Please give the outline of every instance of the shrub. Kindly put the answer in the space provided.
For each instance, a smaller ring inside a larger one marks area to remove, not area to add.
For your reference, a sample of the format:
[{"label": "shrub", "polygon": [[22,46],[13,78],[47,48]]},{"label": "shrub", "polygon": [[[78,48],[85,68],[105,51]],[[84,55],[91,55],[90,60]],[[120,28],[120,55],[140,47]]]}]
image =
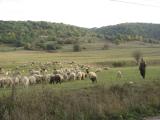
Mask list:
[{"label": "shrub", "polygon": [[13,99],[9,96],[0,97],[0,116],[1,120],[6,120],[10,119],[19,120],[28,120],[26,119],[33,120],[141,120],[147,115],[154,115],[158,113],[160,109],[160,84],[159,79],[153,82],[149,81],[145,83],[141,84],[137,83],[132,84],[126,83],[122,85],[113,85],[109,87],[104,85],[96,85],[93,87],[87,89],[69,90],[56,90],[43,86],[40,90],[36,88],[26,92],[24,91],[16,92],[15,97],[17,99]]},{"label": "shrub", "polygon": [[24,49],[27,50],[32,50],[32,45],[29,43],[27,43],[24,45]]},{"label": "shrub", "polygon": [[106,44],[101,48],[104,50],[108,50],[109,49],[109,45],[107,44]]},{"label": "shrub", "polygon": [[75,41],[71,39],[68,39],[64,41],[64,44],[73,44]]},{"label": "shrub", "polygon": [[73,46],[73,50],[74,52],[78,52],[81,51],[81,46],[78,44],[74,44]]},{"label": "shrub", "polygon": [[134,51],[132,55],[134,59],[135,59],[137,64],[138,64],[140,59],[142,56],[142,54],[140,50],[135,50],[137,51]]},{"label": "shrub", "polygon": [[92,43],[92,40],[90,39],[89,38],[88,43]]},{"label": "shrub", "polygon": [[53,43],[50,43],[46,44],[46,45],[45,49],[48,50],[56,50],[61,48],[61,46],[57,44]]},{"label": "shrub", "polygon": [[124,61],[114,61],[112,64],[113,67],[121,67],[126,65],[126,62]]}]

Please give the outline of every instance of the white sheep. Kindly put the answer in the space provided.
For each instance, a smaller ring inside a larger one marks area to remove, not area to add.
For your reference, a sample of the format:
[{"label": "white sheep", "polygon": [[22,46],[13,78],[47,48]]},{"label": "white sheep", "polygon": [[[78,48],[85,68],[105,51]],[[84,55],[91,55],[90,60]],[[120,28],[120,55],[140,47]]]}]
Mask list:
[{"label": "white sheep", "polygon": [[69,80],[75,80],[76,78],[76,74],[73,72],[71,72],[69,76]]},{"label": "white sheep", "polygon": [[39,75],[40,75],[41,72],[39,71],[33,70],[29,70],[29,71],[31,75],[36,75],[34,74]]},{"label": "white sheep", "polygon": [[10,87],[13,83],[13,79],[10,77],[4,77],[0,78],[0,86],[3,87]]},{"label": "white sheep", "polygon": [[15,76],[17,77],[13,78],[13,82],[15,85],[19,85],[20,81],[20,76]]},{"label": "white sheep", "polygon": [[29,78],[29,82],[31,85],[36,84],[36,77],[32,75],[32,76],[27,77]]},{"label": "white sheep", "polygon": [[26,87],[28,87],[30,82],[28,77],[27,76],[23,76],[22,78],[21,76],[21,84]]},{"label": "white sheep", "polygon": [[53,74],[46,74],[45,76],[44,74],[45,81],[48,83],[49,82],[52,75]]},{"label": "white sheep", "polygon": [[69,77],[66,72],[65,74],[64,72],[63,77],[63,78],[65,81],[69,79]]},{"label": "white sheep", "polygon": [[83,75],[81,71],[79,71],[76,76],[77,78],[77,80],[82,80],[82,77]]},{"label": "white sheep", "polygon": [[95,73],[102,72],[102,70],[103,69],[99,68],[98,69],[97,68],[95,72],[97,72]]},{"label": "white sheep", "polygon": [[84,72],[82,72],[82,79],[83,81],[86,77],[88,75]]},{"label": "white sheep", "polygon": [[117,76],[116,77],[117,79],[121,79],[122,77],[122,73],[119,69],[119,71],[117,71]]},{"label": "white sheep", "polygon": [[42,83],[44,78],[44,77],[45,76],[41,75],[34,74],[34,76],[36,79],[36,83]]},{"label": "white sheep", "polygon": [[109,67],[105,67],[102,69],[107,70],[112,69]]},{"label": "white sheep", "polygon": [[97,76],[95,72],[89,72],[88,74],[90,79],[92,82],[92,83],[97,82]]}]

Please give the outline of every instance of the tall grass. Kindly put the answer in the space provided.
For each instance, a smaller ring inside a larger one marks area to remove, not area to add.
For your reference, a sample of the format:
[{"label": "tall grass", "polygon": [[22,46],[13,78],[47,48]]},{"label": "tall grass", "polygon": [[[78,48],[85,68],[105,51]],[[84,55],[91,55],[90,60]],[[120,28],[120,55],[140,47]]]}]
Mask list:
[{"label": "tall grass", "polygon": [[141,120],[145,116],[149,116],[157,114],[160,112],[160,83],[159,79],[154,81],[147,81],[142,84],[130,84],[126,83],[122,85],[113,85],[109,87],[102,85],[95,85],[94,87],[74,90],[54,90],[47,87],[43,86],[38,90],[29,91],[18,93],[15,96],[14,102],[10,97],[4,96],[0,98],[0,116],[1,120],[13,119],[14,120]]}]

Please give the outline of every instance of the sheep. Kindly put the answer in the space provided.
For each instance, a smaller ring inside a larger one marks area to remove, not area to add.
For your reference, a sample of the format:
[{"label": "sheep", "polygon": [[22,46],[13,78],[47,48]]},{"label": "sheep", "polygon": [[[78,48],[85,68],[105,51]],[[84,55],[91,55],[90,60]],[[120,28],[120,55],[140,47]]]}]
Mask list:
[{"label": "sheep", "polygon": [[65,81],[69,79],[68,75],[66,74],[68,73],[64,73],[63,76],[63,77]]},{"label": "sheep", "polygon": [[45,79],[43,75],[39,75],[35,74],[33,75],[36,79],[36,83],[42,83],[44,80]]},{"label": "sheep", "polygon": [[83,75],[81,71],[79,71],[76,76],[77,78],[77,80],[82,80]]},{"label": "sheep", "polygon": [[74,72],[70,72],[72,73],[69,73],[69,80],[75,80],[76,78],[76,74]]},{"label": "sheep", "polygon": [[0,74],[5,74],[5,72],[3,68],[1,66],[0,68]]},{"label": "sheep", "polygon": [[89,72],[89,69],[86,69],[86,71],[89,77],[92,82],[92,83],[97,82],[97,74],[94,72]]},{"label": "sheep", "polygon": [[35,75],[40,75],[40,71],[33,70],[29,70],[30,74],[32,75],[37,74]]},{"label": "sheep", "polygon": [[102,69],[107,70],[112,69],[109,67],[105,67]]},{"label": "sheep", "polygon": [[99,68],[94,72],[99,73],[97,72],[102,72],[102,70],[103,69]]},{"label": "sheep", "polygon": [[0,80],[0,86],[3,87],[10,87],[13,83],[13,79],[10,77],[2,77]]},{"label": "sheep", "polygon": [[53,74],[61,74],[61,70],[57,70],[55,68]]},{"label": "sheep", "polygon": [[56,74],[52,76],[51,75],[50,82],[48,83],[52,84],[56,83],[57,84],[58,83],[62,84],[61,83],[63,79],[63,76],[60,74]]},{"label": "sheep", "polygon": [[30,82],[28,77],[27,76],[23,76],[22,78],[21,76],[21,84],[25,86],[25,87],[29,87],[28,86]]},{"label": "sheep", "polygon": [[133,84],[134,82],[133,81],[129,81],[129,84]]},{"label": "sheep", "polygon": [[120,70],[118,71],[117,72],[116,78],[118,79],[122,78],[122,72]]},{"label": "sheep", "polygon": [[95,72],[89,72],[88,75],[89,73],[89,77],[92,82],[92,83],[97,82],[97,76]]},{"label": "sheep", "polygon": [[45,77],[44,78],[47,83],[49,82],[52,75],[53,74],[47,74],[43,76]]},{"label": "sheep", "polygon": [[82,80],[84,80],[87,76],[88,75],[84,72],[82,72]]},{"label": "sheep", "polygon": [[14,80],[13,81],[15,85],[19,85],[20,81],[20,77],[22,76],[17,75],[19,76],[17,76],[13,78]]},{"label": "sheep", "polygon": [[28,79],[29,77],[29,81],[30,85],[36,84],[36,77],[34,76],[29,76]]}]

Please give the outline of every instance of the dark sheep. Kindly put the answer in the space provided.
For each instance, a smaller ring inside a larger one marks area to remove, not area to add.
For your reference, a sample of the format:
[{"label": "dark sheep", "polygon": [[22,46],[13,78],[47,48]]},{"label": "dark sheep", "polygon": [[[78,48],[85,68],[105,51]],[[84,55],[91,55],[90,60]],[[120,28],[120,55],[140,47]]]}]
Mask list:
[{"label": "dark sheep", "polygon": [[48,83],[52,84],[57,83],[55,84],[60,83],[61,84],[63,78],[60,74],[56,74],[56,75],[50,77],[50,82]]}]

